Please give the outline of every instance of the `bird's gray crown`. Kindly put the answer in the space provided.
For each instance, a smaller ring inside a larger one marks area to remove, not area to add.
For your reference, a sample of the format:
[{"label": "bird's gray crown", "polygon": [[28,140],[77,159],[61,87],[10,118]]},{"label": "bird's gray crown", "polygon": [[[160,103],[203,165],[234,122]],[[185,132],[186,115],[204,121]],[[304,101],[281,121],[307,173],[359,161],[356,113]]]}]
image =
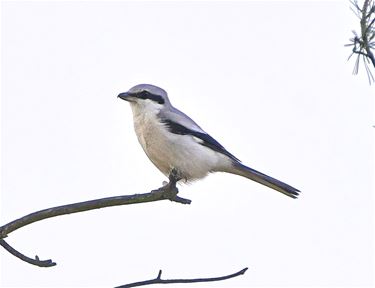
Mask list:
[{"label": "bird's gray crown", "polygon": [[167,97],[167,92],[163,89],[157,86],[149,84],[138,84],[130,89],[128,92],[132,94],[134,93],[135,94],[141,93],[142,91],[146,91],[152,94],[162,96],[163,98]]},{"label": "bird's gray crown", "polygon": [[154,85],[148,84],[138,84],[130,89],[127,93],[135,97],[142,99],[148,99],[153,100],[159,103],[160,104],[169,103],[167,92],[161,88]]}]

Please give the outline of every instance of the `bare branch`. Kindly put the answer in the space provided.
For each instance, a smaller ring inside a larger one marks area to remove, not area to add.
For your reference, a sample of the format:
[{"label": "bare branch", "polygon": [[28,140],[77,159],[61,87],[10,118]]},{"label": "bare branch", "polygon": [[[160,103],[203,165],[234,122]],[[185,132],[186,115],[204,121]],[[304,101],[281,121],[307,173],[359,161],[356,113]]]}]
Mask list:
[{"label": "bare branch", "polygon": [[0,245],[10,253],[16,257],[30,264],[35,265],[41,267],[51,267],[57,265],[51,259],[47,260],[40,260],[38,256],[35,256],[35,259],[31,258],[28,257],[16,250],[5,241],[6,240],[0,239]]},{"label": "bare branch", "polygon": [[350,1],[353,7],[350,7],[350,8],[355,15],[360,19],[361,19],[361,15],[360,14],[362,11],[358,4],[358,1]]},{"label": "bare branch", "polygon": [[[372,20],[368,25],[366,28],[365,33],[366,35],[372,28],[373,23],[374,25],[375,19],[375,18],[373,19]],[[373,13],[375,12],[370,12]]]},{"label": "bare branch", "polygon": [[[375,81],[370,68],[368,65],[370,62],[375,68],[375,57],[372,51],[375,44],[373,40],[375,36],[374,28],[373,26],[375,22],[375,7],[374,0],[364,0],[364,3],[362,9],[359,6],[357,0],[353,1],[350,1],[352,5],[351,9],[353,10],[354,14],[360,18],[360,24],[361,32],[360,36],[353,30],[355,37],[350,39],[351,44],[344,46],[353,46],[352,53],[359,55],[356,60],[354,69],[353,74],[357,74],[359,66],[359,59],[361,55],[364,59],[364,63],[367,74],[370,84]],[[350,55],[348,59],[349,61]]]},{"label": "bare branch", "polygon": [[[191,200],[177,196],[178,192],[178,188],[176,186],[176,182],[179,180],[173,172],[169,178],[170,182],[158,189],[154,190],[149,193],[117,196],[98,199],[49,208],[32,213],[10,222],[0,227],[0,244],[9,252],[13,255],[26,262],[35,265],[45,267],[49,267],[54,265],[47,266],[47,262],[27,257],[13,248],[3,240],[10,233],[20,228],[35,222],[49,218],[69,214],[81,212],[113,206],[125,205],[150,202],[164,200],[166,199],[183,204],[190,204]],[[46,260],[48,261],[53,262],[50,260]]]},{"label": "bare branch", "polygon": [[375,6],[370,7],[370,10],[368,14],[367,13],[370,4],[374,5],[373,4],[371,0],[365,0],[362,11],[362,18],[360,22],[361,26],[362,37],[364,49],[365,49],[367,53],[367,57],[371,60],[375,68],[375,58],[369,46],[369,41],[368,32],[374,22],[372,20],[369,24],[369,20],[374,11],[373,7]]},{"label": "bare branch", "polygon": [[218,277],[206,278],[184,279],[161,279],[162,270],[160,270],[157,277],[153,279],[127,284],[115,287],[116,288],[126,288],[142,286],[154,284],[165,284],[186,283],[207,282],[220,281],[225,280],[239,276],[244,274],[248,269],[249,268],[245,268],[235,273],[229,275]]}]

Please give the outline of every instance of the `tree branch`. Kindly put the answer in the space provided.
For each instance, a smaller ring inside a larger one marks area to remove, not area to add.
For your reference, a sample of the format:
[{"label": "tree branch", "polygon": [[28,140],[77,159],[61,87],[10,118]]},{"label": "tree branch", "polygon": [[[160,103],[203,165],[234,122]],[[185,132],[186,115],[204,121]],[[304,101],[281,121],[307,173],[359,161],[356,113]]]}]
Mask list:
[{"label": "tree branch", "polygon": [[[362,10],[362,17],[360,22],[361,26],[361,31],[364,49],[366,50],[367,56],[371,61],[374,67],[375,67],[375,59],[374,55],[371,50],[369,40],[369,33],[372,29],[373,21],[375,18],[370,22],[369,23],[369,19],[374,12],[374,6],[372,2],[371,4],[371,0],[365,0]],[[368,8],[372,3],[372,7],[370,7],[370,11],[367,15]]]},{"label": "tree branch", "polygon": [[10,253],[16,257],[30,264],[35,265],[41,267],[51,267],[57,265],[51,259],[47,260],[40,260],[38,256],[35,256],[35,259],[28,257],[18,251],[8,244],[5,240],[1,239],[0,240],[0,245]]},{"label": "tree branch", "polygon": [[[150,202],[169,199],[168,200],[184,204],[190,204],[191,200],[177,196],[178,192],[176,185],[177,181],[181,179],[173,169],[169,177],[169,182],[159,189],[153,190],[149,193],[109,197],[65,205],[59,206],[38,211],[24,216],[0,227],[0,245],[12,255],[30,264],[42,267],[51,267],[57,264],[51,260],[40,260],[38,256],[33,259],[21,253],[8,244],[3,238],[7,237],[12,232],[22,227],[41,220],[53,217],[107,207]],[[158,276],[154,279],[127,284],[116,287],[119,288],[124,288],[141,286],[153,284],[191,283],[204,282],[220,281],[236,277],[244,274],[248,268],[245,268],[240,271],[229,275],[219,277],[207,278],[183,279],[161,279],[162,270],[159,271]]]},{"label": "tree branch", "polygon": [[220,281],[236,277],[244,274],[248,269],[249,268],[245,268],[235,273],[228,275],[219,277],[207,278],[184,279],[161,279],[162,270],[159,270],[158,276],[154,279],[137,282],[132,283],[119,286],[115,287],[116,288],[126,288],[142,286],[154,284],[162,284],[183,283],[190,283],[203,282],[207,282]]},{"label": "tree branch", "polygon": [[375,19],[375,7],[374,0],[364,0],[362,10],[359,6],[357,0],[350,1],[355,9],[351,8],[354,12],[356,16],[360,19],[360,26],[361,32],[359,36],[354,30],[353,32],[355,36],[349,40],[353,43],[344,46],[353,46],[352,50],[352,54],[357,54],[357,58],[354,66],[353,74],[358,74],[359,62],[360,58],[362,58],[367,74],[370,84],[375,81],[374,77],[369,66],[371,62],[375,69],[375,57],[372,50],[374,47],[375,43],[373,40],[375,36],[375,31],[374,27]]},{"label": "tree branch", "polygon": [[176,182],[180,179],[176,178],[176,173],[171,173],[168,183],[159,189],[153,190],[149,193],[129,195],[117,196],[92,200],[49,208],[32,213],[10,222],[0,227],[0,245],[13,255],[26,262],[35,265],[45,267],[54,266],[47,263],[48,262],[55,264],[51,260],[41,261],[38,258],[34,259],[28,257],[19,252],[3,240],[10,233],[20,228],[35,222],[45,219],[58,216],[86,211],[108,207],[115,206],[142,203],[164,200],[166,199],[183,204],[190,204],[191,200],[177,196],[178,192],[178,188],[176,186]]}]

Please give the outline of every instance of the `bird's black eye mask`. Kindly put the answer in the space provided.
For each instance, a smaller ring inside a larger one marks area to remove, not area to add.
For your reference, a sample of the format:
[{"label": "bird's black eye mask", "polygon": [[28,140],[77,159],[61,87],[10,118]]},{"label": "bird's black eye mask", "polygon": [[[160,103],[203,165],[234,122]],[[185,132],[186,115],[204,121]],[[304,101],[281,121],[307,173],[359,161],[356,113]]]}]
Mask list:
[{"label": "bird's black eye mask", "polygon": [[132,96],[136,97],[140,99],[148,99],[158,103],[162,105],[163,104],[165,103],[164,98],[163,100],[162,96],[153,94],[148,91],[144,90],[138,93],[134,93]]}]

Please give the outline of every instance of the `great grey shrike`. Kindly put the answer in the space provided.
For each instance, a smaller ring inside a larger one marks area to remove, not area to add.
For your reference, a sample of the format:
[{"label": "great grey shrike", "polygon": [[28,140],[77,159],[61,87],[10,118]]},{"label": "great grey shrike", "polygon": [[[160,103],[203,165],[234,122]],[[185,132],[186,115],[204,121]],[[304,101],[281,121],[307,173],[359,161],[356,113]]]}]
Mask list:
[{"label": "great grey shrike", "polygon": [[178,177],[186,182],[204,178],[209,172],[225,172],[243,176],[280,192],[290,197],[295,198],[299,195],[299,190],[287,184],[244,165],[233,155],[229,152],[218,142],[197,125],[192,119],[182,112],[173,107],[169,100],[166,91],[156,86],[148,84],[140,84],[133,87],[127,92],[119,94],[118,97],[129,102],[133,113],[134,128],[139,142],[149,159],[164,175],[169,176],[172,170],[178,174]]}]

